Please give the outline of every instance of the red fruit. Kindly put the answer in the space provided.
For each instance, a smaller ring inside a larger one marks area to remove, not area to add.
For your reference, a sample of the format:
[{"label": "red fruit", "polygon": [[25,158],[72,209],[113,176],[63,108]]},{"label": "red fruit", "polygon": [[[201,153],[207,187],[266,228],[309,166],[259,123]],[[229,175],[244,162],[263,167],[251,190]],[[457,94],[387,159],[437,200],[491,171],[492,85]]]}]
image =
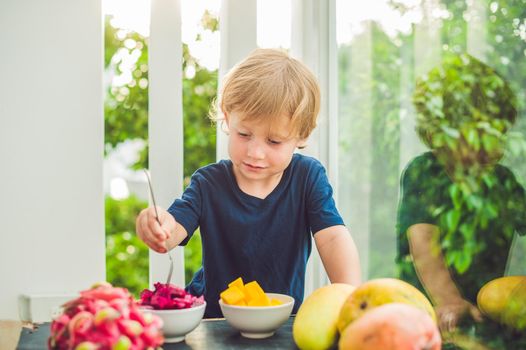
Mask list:
[{"label": "red fruit", "polygon": [[203,304],[204,300],[203,296],[197,297],[190,294],[183,289],[172,284],[154,283],[154,292],[147,289],[143,290],[140,295],[140,304],[157,310],[176,309],[181,309],[190,308],[190,307]]},{"label": "red fruit", "polygon": [[102,284],[94,288],[80,292],[80,297],[65,304],[63,313],[52,322],[50,336],[48,343],[50,349],[90,349],[94,343],[97,350],[127,349],[132,350],[138,349],[155,348],[159,347],[164,341],[161,330],[162,322],[157,316],[143,314],[138,305],[127,290],[123,288],[115,288],[108,284]]},{"label": "red fruit", "polygon": [[129,293],[126,289],[122,288],[113,287],[109,287],[105,285],[102,285],[95,288],[87,290],[80,292],[81,297],[92,299],[96,299],[101,300],[110,301],[114,299],[127,299],[131,297]]}]

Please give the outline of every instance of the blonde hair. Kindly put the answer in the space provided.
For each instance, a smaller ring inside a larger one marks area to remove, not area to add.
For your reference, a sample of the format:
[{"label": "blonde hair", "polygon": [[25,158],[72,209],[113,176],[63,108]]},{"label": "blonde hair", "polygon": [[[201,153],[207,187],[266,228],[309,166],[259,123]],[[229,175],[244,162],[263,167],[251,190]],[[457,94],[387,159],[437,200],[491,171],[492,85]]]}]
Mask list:
[{"label": "blonde hair", "polygon": [[256,49],[246,58],[238,64],[225,76],[221,90],[218,97],[218,106],[211,110],[210,116],[215,121],[224,120],[224,115],[233,112],[242,112],[249,119],[269,118],[271,122],[285,115],[290,117],[293,134],[301,139],[306,139],[316,126],[316,122],[320,107],[320,91],[318,83],[312,72],[301,62],[276,49]]}]

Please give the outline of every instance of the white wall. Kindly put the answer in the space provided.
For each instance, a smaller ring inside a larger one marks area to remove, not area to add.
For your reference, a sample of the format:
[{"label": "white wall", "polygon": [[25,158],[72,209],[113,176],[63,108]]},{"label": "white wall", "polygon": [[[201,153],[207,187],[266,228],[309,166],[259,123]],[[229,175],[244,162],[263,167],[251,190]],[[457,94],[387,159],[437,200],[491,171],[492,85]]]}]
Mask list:
[{"label": "white wall", "polygon": [[104,220],[102,174],[103,144],[102,75],[102,21],[100,1],[41,0],[1,0],[0,5],[0,299],[0,319],[18,319],[17,297],[22,293],[49,294],[73,293],[88,287],[94,282],[105,278],[104,253]]}]

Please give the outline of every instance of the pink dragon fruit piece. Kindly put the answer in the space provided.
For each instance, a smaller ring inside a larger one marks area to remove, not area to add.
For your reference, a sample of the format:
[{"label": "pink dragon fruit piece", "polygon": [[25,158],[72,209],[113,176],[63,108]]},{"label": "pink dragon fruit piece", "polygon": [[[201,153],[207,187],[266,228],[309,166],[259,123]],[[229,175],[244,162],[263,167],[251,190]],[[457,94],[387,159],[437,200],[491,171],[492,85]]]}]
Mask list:
[{"label": "pink dragon fruit piece", "polygon": [[75,350],[97,350],[98,348],[98,347],[95,343],[87,341],[86,341],[79,344],[75,347]]},{"label": "pink dragon fruit piece", "polygon": [[97,285],[91,289],[80,292],[80,297],[70,301],[63,306],[63,313],[52,322],[50,336],[48,340],[49,349],[108,350],[135,350],[160,347],[164,340],[162,333],[162,321],[154,315],[142,313],[137,303],[133,299],[130,293],[125,288],[116,288],[107,283]]},{"label": "pink dragon fruit piece", "polygon": [[143,290],[140,295],[140,304],[144,306],[159,310],[174,309],[184,309],[199,305],[204,303],[204,299],[203,296],[197,297],[190,294],[183,289],[172,284],[154,283],[154,292],[147,289]]},{"label": "pink dragon fruit piece", "polygon": [[123,288],[102,286],[98,286],[98,287],[80,292],[81,297],[89,299],[94,299],[101,300],[110,301],[114,299],[127,299],[132,297],[127,290]]}]

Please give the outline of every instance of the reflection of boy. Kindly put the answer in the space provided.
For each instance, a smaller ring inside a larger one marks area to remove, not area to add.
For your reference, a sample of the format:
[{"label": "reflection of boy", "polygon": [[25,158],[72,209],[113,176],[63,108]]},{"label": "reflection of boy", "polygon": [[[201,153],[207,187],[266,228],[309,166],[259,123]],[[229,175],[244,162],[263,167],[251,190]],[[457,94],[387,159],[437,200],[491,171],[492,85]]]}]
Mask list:
[{"label": "reflection of boy", "polygon": [[160,210],[161,227],[156,223],[153,208],[144,209],[137,218],[137,233],[151,248],[159,252],[165,252],[179,244],[186,244],[195,230],[200,227],[203,247],[203,266],[194,276],[186,290],[196,295],[204,294],[207,304],[206,317],[221,317],[218,301],[220,292],[226,288],[228,283],[240,276],[246,281],[257,280],[265,291],[292,295],[296,301],[294,311],[298,309],[303,299],[306,262],[311,251],[312,234],[331,282],[360,283],[360,268],[356,247],[335,206],[330,185],[323,166],[313,158],[294,153],[296,148],[302,148],[314,128],[319,110],[319,88],[314,76],[304,65],[279,51],[258,49],[235,67],[225,78],[219,101],[219,111],[228,131],[229,139],[228,149],[230,158],[197,170],[181,199],[176,199],[168,211]]},{"label": "reflection of boy", "polygon": [[402,176],[397,230],[398,240],[398,263],[401,277],[427,292],[436,305],[438,318],[442,329],[451,330],[463,316],[470,315],[476,320],[482,320],[476,305],[477,292],[485,283],[504,274],[514,233],[526,234],[526,200],[524,190],[509,169],[496,163],[502,155],[503,135],[516,119],[513,96],[507,84],[491,68],[469,56],[463,55],[447,59],[443,66],[432,71],[418,82],[414,99],[417,111],[417,132],[431,151],[417,157],[410,162]]}]

